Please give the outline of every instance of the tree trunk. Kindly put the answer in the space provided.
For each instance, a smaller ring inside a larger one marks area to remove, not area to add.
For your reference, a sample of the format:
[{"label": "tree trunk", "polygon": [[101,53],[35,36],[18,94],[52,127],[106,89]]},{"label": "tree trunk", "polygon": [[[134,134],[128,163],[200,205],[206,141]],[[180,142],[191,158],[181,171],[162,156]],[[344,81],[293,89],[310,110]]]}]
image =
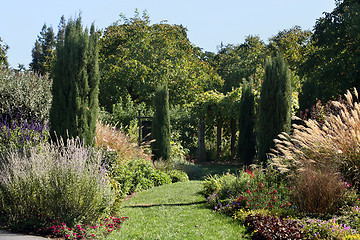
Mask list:
[{"label": "tree trunk", "polygon": [[221,119],[218,119],[217,124],[217,159],[215,160],[219,160],[221,157],[221,149],[222,133],[222,123]]},{"label": "tree trunk", "polygon": [[205,122],[203,118],[200,119],[198,134],[198,161],[201,161],[199,162],[205,161]]},{"label": "tree trunk", "polygon": [[234,118],[233,119],[232,118],[230,123],[231,131],[231,159],[234,160],[235,160],[236,154],[236,134],[237,128],[236,119]]}]

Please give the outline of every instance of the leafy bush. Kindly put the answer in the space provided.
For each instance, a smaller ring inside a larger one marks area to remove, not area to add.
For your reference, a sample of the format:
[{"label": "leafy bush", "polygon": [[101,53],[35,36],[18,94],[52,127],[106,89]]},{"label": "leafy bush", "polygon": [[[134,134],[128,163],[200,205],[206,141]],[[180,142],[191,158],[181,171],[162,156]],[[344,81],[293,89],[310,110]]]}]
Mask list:
[{"label": "leafy bush", "polygon": [[164,172],[160,170],[154,168],[151,161],[147,160],[136,159],[134,160],[130,160],[121,164],[117,164],[113,166],[112,171],[112,178],[119,184],[120,188],[120,193],[122,197],[126,197],[129,193],[145,190],[157,186],[170,183],[172,182],[170,176]]},{"label": "leafy bush", "polygon": [[188,176],[185,172],[178,170],[172,170],[165,172],[170,176],[172,183],[179,182],[184,182],[189,181],[189,177]]},{"label": "leafy bush", "polygon": [[0,115],[3,117],[8,116],[8,118],[15,115],[20,111],[23,119],[29,121],[36,120],[42,122],[46,122],[48,118],[52,99],[51,89],[52,83],[50,79],[46,76],[40,77],[33,73],[29,72],[18,72],[6,69],[0,69]]},{"label": "leafy bush", "polygon": [[127,97],[120,98],[118,103],[112,105],[112,109],[103,112],[102,120],[118,128],[121,128],[127,131],[129,130],[129,127],[134,119],[136,122],[140,109],[141,116],[152,116],[153,112],[147,109],[144,103],[137,104],[132,100],[130,95],[125,96]]},{"label": "leafy bush", "polygon": [[302,233],[302,229],[296,221],[286,218],[281,218],[273,216],[263,215],[248,215],[245,220],[245,226],[247,226],[249,231],[253,233],[251,239],[255,240],[276,239],[304,239]]},{"label": "leafy bush", "polygon": [[7,223],[12,225],[20,229],[32,228],[37,228],[46,223],[47,219],[56,219],[61,222],[64,222],[73,227],[75,223],[81,221],[85,223],[97,218],[101,214],[109,210],[114,199],[114,195],[107,180],[106,171],[101,164],[102,158],[101,153],[91,148],[83,146],[79,139],[71,139],[66,142],[60,141],[57,143],[41,143],[38,145],[30,148],[27,154],[21,152],[16,149],[9,149],[5,157],[6,161],[0,165],[0,211],[5,218]]},{"label": "leafy bush", "polygon": [[186,173],[191,180],[198,179],[199,179],[202,174],[202,170],[192,162],[187,160],[185,154],[188,152],[178,143],[180,142],[172,142],[171,145],[171,158],[168,160],[159,159],[154,162],[154,166],[158,169],[165,171],[174,170],[179,170]]},{"label": "leafy bush", "polygon": [[260,209],[268,209],[286,214],[291,214],[290,203],[290,194],[291,190],[286,186],[284,182],[278,179],[277,173],[274,169],[256,170],[246,170],[242,172],[237,176],[234,176],[229,174],[221,176],[208,177],[204,183],[204,193],[206,194],[208,203],[217,211],[233,214],[236,210],[244,208],[249,210]]}]

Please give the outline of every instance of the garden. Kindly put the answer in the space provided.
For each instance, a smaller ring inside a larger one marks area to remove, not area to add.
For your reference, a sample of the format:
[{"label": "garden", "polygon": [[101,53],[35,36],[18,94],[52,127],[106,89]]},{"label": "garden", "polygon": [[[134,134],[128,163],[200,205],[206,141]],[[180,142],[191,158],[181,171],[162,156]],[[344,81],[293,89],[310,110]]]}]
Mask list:
[{"label": "garden", "polygon": [[[296,27],[281,31],[266,43],[258,37],[248,36],[243,44],[222,46],[217,53],[203,52],[189,41],[183,25],[151,24],[146,12],[141,16],[136,10],[134,18],[127,19],[125,15],[104,30],[83,27],[81,16],[68,20],[61,18],[57,35],[45,24],[36,41],[29,70],[9,68],[6,58],[7,45],[0,43],[0,229],[57,239],[305,239],[360,239],[360,195],[359,191],[360,157],[360,103],[357,89],[359,32],[353,27],[359,20],[360,4],[356,1],[336,1],[336,8],[316,22],[313,32]],[[142,127],[144,118],[149,126]]]}]

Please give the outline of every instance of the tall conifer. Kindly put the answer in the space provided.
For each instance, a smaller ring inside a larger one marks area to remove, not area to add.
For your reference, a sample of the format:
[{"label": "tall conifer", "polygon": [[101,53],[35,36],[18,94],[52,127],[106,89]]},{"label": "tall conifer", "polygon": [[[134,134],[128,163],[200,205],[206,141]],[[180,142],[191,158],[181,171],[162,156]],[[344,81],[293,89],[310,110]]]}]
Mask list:
[{"label": "tall conifer", "polygon": [[155,141],[152,144],[152,151],[156,160],[161,158],[165,160],[170,159],[170,125],[169,102],[169,93],[167,85],[163,84],[158,86],[155,91],[154,101],[155,109],[154,117],[152,123],[152,137]]},{"label": "tall conifer", "polygon": [[239,117],[239,128],[238,149],[237,147],[238,152],[237,157],[243,164],[247,165],[251,164],[255,155],[255,150],[256,144],[254,130],[254,125],[255,117],[254,108],[255,104],[254,99],[254,95],[252,85],[252,81],[248,82],[244,81],[242,90],[242,94],[240,102]]},{"label": "tall conifer", "polygon": [[56,49],[56,58],[53,73],[53,100],[50,115],[50,133],[53,140],[60,136],[64,138],[78,136],[85,141],[85,145],[94,144],[95,128],[98,111],[98,90],[99,78],[97,36],[93,26],[91,27],[90,36],[88,30],[83,28],[80,17],[75,20],[70,20],[67,24],[65,30],[64,41],[58,41]]},{"label": "tall conifer", "polygon": [[258,124],[258,132],[257,136],[258,142],[258,154],[259,160],[263,163],[265,163],[267,159],[267,153],[269,153],[270,149],[274,147],[274,140],[280,132],[285,132],[289,133],[291,121],[291,99],[292,95],[291,84],[291,77],[289,69],[282,56],[278,54],[274,59],[271,59],[266,62],[264,80],[262,85],[259,105]]}]

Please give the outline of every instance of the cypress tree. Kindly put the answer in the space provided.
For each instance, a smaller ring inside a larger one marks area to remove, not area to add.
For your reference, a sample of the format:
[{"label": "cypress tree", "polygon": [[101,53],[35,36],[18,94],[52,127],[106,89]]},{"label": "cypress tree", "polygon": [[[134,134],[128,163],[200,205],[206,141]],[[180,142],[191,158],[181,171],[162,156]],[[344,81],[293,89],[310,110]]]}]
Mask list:
[{"label": "cypress tree", "polygon": [[154,102],[155,111],[154,116],[152,123],[152,137],[155,141],[152,144],[152,151],[156,160],[161,158],[165,160],[170,159],[170,125],[169,102],[169,93],[167,85],[163,84],[158,86],[155,91]]},{"label": "cypress tree", "polygon": [[255,104],[254,99],[254,95],[252,85],[252,81],[248,82],[244,81],[243,85],[242,94],[240,102],[239,115],[239,131],[238,146],[237,151],[238,149],[237,157],[243,164],[247,165],[251,164],[255,155],[256,151],[255,149],[256,145],[254,130],[254,123],[255,117],[254,108]]},{"label": "cypress tree", "polygon": [[94,26],[91,27],[90,36],[88,30],[83,28],[80,17],[75,20],[70,20],[67,24],[65,30],[64,41],[58,41],[56,48],[56,56],[53,74],[53,100],[50,112],[50,133],[53,140],[60,136],[65,139],[77,136],[84,140],[85,144],[90,145],[94,143],[95,129],[98,110],[98,93],[99,77],[97,35],[94,30]]},{"label": "cypress tree", "polygon": [[264,80],[262,84],[259,106],[258,123],[258,132],[257,136],[258,142],[258,155],[260,162],[265,163],[267,159],[267,154],[274,145],[273,141],[281,132],[285,132],[289,133],[291,122],[291,98],[292,94],[291,85],[291,77],[289,69],[282,56],[278,54],[274,59],[269,59],[266,63]]}]

